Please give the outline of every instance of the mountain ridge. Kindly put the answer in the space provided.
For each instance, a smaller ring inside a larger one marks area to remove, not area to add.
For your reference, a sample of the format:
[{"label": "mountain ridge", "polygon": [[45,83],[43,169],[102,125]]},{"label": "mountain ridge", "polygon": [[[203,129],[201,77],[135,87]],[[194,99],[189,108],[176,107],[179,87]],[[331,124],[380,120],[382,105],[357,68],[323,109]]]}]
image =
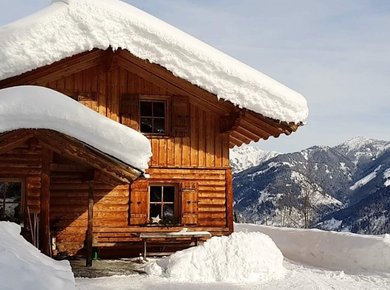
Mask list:
[{"label": "mountain ridge", "polygon": [[[371,233],[375,221],[356,224],[360,220],[364,220],[362,216],[354,216],[348,208],[354,208],[356,212],[364,213],[364,206],[371,206],[372,211],[378,208],[379,200],[386,204],[386,198],[390,198],[390,142],[386,141],[357,137],[344,142],[334,147],[324,146],[313,146],[298,152],[276,155],[242,171],[235,173],[233,180],[236,220],[241,221],[280,226],[329,228],[330,221],[336,221],[332,229],[352,231],[362,233]],[[380,233],[385,231],[386,226],[377,226],[374,233]],[[388,211],[383,211],[383,219],[390,222]]]}]

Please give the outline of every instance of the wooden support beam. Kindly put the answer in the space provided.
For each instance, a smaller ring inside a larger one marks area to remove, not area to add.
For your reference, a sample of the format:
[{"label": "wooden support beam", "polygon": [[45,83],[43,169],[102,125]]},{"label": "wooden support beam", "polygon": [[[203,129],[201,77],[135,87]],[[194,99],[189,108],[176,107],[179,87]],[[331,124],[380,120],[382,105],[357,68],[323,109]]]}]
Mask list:
[{"label": "wooden support beam", "polygon": [[227,133],[231,131],[232,131],[239,126],[240,121],[242,117],[242,114],[239,112],[236,112],[232,113],[228,116],[221,118],[220,127],[220,133]]},{"label": "wooden support beam", "polygon": [[88,187],[88,223],[86,241],[86,247],[87,251],[86,260],[86,267],[90,267],[92,266],[93,246],[93,215],[94,195],[94,181],[90,179]]},{"label": "wooden support beam", "polygon": [[41,183],[40,206],[40,248],[42,253],[49,256],[51,255],[50,228],[50,165],[52,161],[53,157],[53,152],[45,147],[42,152],[42,164]]},{"label": "wooden support beam", "polygon": [[0,135],[0,154],[2,154],[12,150],[13,149],[21,145],[27,141],[29,139],[33,137],[33,133],[29,131],[25,130],[16,130],[14,131],[7,132],[5,133]]},{"label": "wooden support beam", "polygon": [[237,131],[232,131],[230,134],[230,135],[239,140],[241,140],[242,143],[248,144],[252,141],[254,140],[250,138],[249,138]]},{"label": "wooden support beam", "polygon": [[79,165],[65,164],[54,163],[50,165],[51,172],[82,172],[80,173],[85,172],[89,169],[88,168],[82,165]]},{"label": "wooden support beam", "polygon": [[272,134],[264,129],[264,128],[257,126],[245,119],[242,119],[240,123],[240,126],[253,133],[261,137],[262,139],[267,140]]},{"label": "wooden support beam", "polygon": [[129,71],[138,75],[146,80],[154,83],[171,91],[175,94],[193,96],[190,100],[191,103],[195,103],[203,108],[207,108],[220,115],[228,115],[235,106],[229,102],[219,102],[216,95],[214,95],[207,91],[201,88],[196,86],[185,80],[175,76],[169,71],[163,67],[138,58],[125,50],[118,50],[117,53],[119,57],[119,65]]},{"label": "wooden support beam", "polygon": [[233,148],[234,146],[238,146],[242,145],[243,142],[242,141],[238,139],[233,136],[230,135],[229,138],[230,148]]},{"label": "wooden support beam", "polygon": [[32,84],[49,82],[72,74],[79,71],[87,69],[91,67],[99,65],[99,60],[104,53],[104,51],[98,49],[94,49],[94,50],[78,54],[78,55],[67,58],[46,66],[25,73],[17,76],[0,81],[0,88],[2,88],[24,84]]},{"label": "wooden support beam", "polygon": [[118,161],[115,165],[112,158],[109,158],[87,146],[73,138],[66,136],[54,131],[46,130],[37,130],[35,133],[38,139],[42,141],[42,145],[48,147],[57,153],[84,164],[88,164],[115,178],[122,183],[128,183],[137,178],[141,173],[140,171],[126,166]]},{"label": "wooden support beam", "polygon": [[226,222],[230,233],[234,232],[233,223],[233,193],[232,176],[232,172],[231,168],[230,168],[226,170]]},{"label": "wooden support beam", "polygon": [[276,137],[283,133],[289,136],[292,132],[296,131],[300,124],[296,124],[292,123],[288,124],[285,122],[280,122],[280,121],[265,117],[260,114],[250,111],[246,110],[244,114],[245,118],[251,123],[252,123],[257,126],[261,126],[266,130],[270,132],[275,132],[275,134],[271,134]]},{"label": "wooden support beam", "polygon": [[239,126],[234,130],[236,131],[242,135],[243,135],[252,140],[255,142],[259,141],[260,138],[261,140],[261,136],[258,135],[248,130],[241,126]]}]

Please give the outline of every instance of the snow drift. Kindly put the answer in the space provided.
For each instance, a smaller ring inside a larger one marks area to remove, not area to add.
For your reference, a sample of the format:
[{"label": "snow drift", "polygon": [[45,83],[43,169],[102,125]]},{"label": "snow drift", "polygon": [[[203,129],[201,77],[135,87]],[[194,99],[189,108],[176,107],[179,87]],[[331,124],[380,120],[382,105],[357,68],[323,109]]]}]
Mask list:
[{"label": "snow drift", "polygon": [[269,117],[282,121],[299,123],[307,118],[308,114],[307,102],[303,96],[267,76],[164,22],[126,3],[116,0],[54,0],[49,7],[24,19],[0,28],[0,80],[5,79],[95,48],[104,50],[110,47],[126,49],[139,58],[161,65],[179,77],[241,107],[249,109]]},{"label": "snow drift", "polygon": [[279,228],[249,224],[235,224],[236,231],[243,232],[260,232],[270,236],[275,243],[280,249],[285,257],[294,261],[332,270],[344,271],[349,273],[380,272],[390,273],[390,235],[377,236],[367,235],[361,235],[349,233],[331,232],[312,229],[301,229]]},{"label": "snow drift", "polygon": [[146,270],[149,274],[160,275],[170,278],[177,281],[210,282],[222,281],[225,282],[252,282],[263,283],[284,277],[283,257],[280,251],[269,237],[260,233],[234,233],[228,237],[214,237],[207,241],[202,245],[177,252],[171,256],[147,265]]},{"label": "snow drift", "polygon": [[73,274],[70,265],[68,261],[56,261],[40,253],[38,249],[25,240],[20,234],[21,227],[15,223],[5,222],[0,222],[0,289],[7,289],[54,290],[68,290],[75,289],[75,283]]},{"label": "snow drift", "polygon": [[0,133],[20,129],[49,129],[57,131],[75,138],[92,146],[99,150],[141,170],[145,170],[148,166],[148,162],[152,154],[149,140],[138,132],[106,117],[90,109],[65,95],[50,89],[36,86],[20,86],[0,90]]}]

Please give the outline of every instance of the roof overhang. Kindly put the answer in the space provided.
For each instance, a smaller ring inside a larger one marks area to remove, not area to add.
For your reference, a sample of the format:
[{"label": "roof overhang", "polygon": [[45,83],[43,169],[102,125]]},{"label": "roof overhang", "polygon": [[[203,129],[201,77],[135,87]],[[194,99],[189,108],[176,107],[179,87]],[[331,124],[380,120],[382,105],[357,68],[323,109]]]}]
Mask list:
[{"label": "roof overhang", "polygon": [[[170,91],[178,95],[189,95],[191,103],[220,116],[224,120],[220,132],[229,134],[229,144],[230,148],[244,144],[248,144],[253,141],[266,140],[271,136],[276,138],[283,134],[289,135],[297,130],[304,123],[284,122],[264,116],[263,115],[247,109],[239,107],[228,101],[218,99],[218,96],[190,83],[188,81],[178,77],[163,67],[145,60],[140,59],[127,50],[119,49],[115,51],[111,48],[106,50],[96,49],[75,55],[53,63],[5,80],[0,80],[0,88],[19,85],[37,83],[44,83],[54,79],[71,75],[79,71],[81,64],[83,69],[99,66],[102,71],[108,71],[119,66]],[[70,96],[75,92],[65,90],[62,92]]]},{"label": "roof overhang", "polygon": [[135,168],[85,143],[72,137],[53,130],[41,129],[19,129],[13,131],[5,132],[0,134],[0,154],[5,153],[19,146],[29,140],[34,138],[37,139],[42,146],[48,148],[58,154],[81,164],[98,170],[107,176],[119,183],[130,183],[132,182],[144,173],[140,170]]},{"label": "roof overhang", "polygon": [[308,114],[307,102],[303,96],[262,73],[160,20],[122,1],[112,0],[54,0],[50,6],[28,17],[2,27],[0,34],[2,41],[0,45],[0,79],[6,79],[93,49],[98,48],[105,50],[111,47],[115,50],[121,48],[128,51],[141,60],[163,67],[174,75],[223,99],[241,108],[245,108],[276,120],[298,123],[304,122]]}]

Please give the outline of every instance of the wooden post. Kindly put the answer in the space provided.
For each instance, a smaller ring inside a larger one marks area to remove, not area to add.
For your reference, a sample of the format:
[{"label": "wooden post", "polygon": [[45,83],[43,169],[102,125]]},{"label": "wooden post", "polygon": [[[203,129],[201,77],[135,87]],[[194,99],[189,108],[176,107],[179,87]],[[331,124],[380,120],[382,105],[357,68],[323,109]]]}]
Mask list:
[{"label": "wooden post", "polygon": [[42,161],[41,184],[40,207],[40,246],[41,252],[46,255],[50,256],[51,249],[50,236],[50,166],[52,159],[53,154],[51,150],[44,148],[42,152]]},{"label": "wooden post", "polygon": [[92,266],[93,246],[93,206],[94,202],[93,198],[94,192],[94,181],[90,179],[89,183],[88,200],[88,224],[86,242],[87,253],[86,258],[86,264],[87,268]]},{"label": "wooden post", "polygon": [[143,258],[145,262],[147,259],[147,242],[145,238],[143,241]]},{"label": "wooden post", "polygon": [[233,224],[233,193],[232,176],[232,172],[231,168],[230,168],[226,170],[226,209],[227,225],[229,229],[230,234],[234,231]]}]

